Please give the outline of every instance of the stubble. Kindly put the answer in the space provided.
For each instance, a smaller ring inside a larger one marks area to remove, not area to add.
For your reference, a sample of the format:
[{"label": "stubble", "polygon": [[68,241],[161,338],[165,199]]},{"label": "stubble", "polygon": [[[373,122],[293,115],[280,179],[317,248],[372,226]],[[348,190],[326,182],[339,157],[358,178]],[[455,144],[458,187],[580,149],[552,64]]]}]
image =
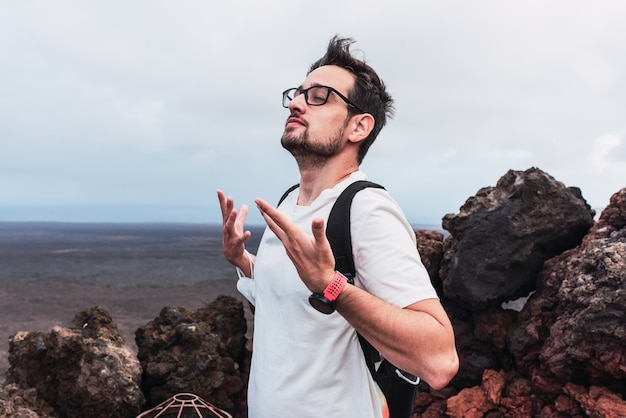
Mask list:
[{"label": "stubble", "polygon": [[340,151],[345,127],[341,127],[334,135],[324,140],[317,138],[311,139],[307,129],[302,133],[298,135],[287,132],[284,133],[281,139],[281,145],[293,155],[300,169],[312,169],[324,167],[329,158],[334,156]]}]

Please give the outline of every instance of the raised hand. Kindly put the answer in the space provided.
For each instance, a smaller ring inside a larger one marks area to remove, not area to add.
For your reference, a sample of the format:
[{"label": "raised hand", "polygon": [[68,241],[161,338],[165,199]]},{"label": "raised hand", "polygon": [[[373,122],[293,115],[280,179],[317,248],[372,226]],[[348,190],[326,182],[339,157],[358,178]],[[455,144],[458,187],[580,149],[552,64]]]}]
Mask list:
[{"label": "raised hand", "polygon": [[256,199],[255,202],[268,226],[281,241],[289,257],[295,266],[302,281],[312,292],[323,292],[333,276],[335,262],[331,247],[326,237],[323,219],[317,218],[312,221],[312,237],[293,223],[284,215],[262,199]]},{"label": "raised hand", "polygon": [[234,199],[231,197],[226,197],[222,190],[217,190],[223,221],[222,246],[225,258],[232,264],[238,267],[250,278],[252,274],[251,267],[253,260],[249,259],[250,255],[245,251],[245,241],[249,239],[251,235],[251,231],[245,231],[244,226],[245,220],[248,213],[248,206],[242,205],[239,211],[234,208]]}]

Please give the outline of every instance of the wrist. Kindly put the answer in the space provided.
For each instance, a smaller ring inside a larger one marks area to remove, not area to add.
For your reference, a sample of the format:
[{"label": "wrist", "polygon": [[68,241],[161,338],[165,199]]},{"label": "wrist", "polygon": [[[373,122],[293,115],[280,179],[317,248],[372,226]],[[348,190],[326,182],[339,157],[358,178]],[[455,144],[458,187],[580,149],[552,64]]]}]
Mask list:
[{"label": "wrist", "polygon": [[339,272],[335,271],[332,279],[322,293],[318,292],[313,293],[309,298],[309,303],[317,310],[325,314],[330,314],[335,311],[335,302],[345,287],[348,282],[347,278]]},{"label": "wrist", "polygon": [[248,277],[252,277],[254,267],[255,257],[246,250],[244,249],[243,253],[238,256],[230,261],[230,263],[242,271],[245,272]]},{"label": "wrist", "polygon": [[346,277],[342,274],[337,271],[335,271],[331,280],[327,286],[324,290],[322,294],[331,302],[335,302],[338,297],[345,287],[348,281]]}]

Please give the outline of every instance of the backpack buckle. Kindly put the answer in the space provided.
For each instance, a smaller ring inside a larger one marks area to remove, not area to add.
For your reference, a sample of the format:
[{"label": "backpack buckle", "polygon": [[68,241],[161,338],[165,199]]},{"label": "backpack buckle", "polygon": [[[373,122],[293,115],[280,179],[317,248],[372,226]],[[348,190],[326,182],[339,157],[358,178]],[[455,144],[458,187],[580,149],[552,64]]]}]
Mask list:
[{"label": "backpack buckle", "polygon": [[396,375],[401,379],[410,384],[416,386],[420,383],[420,378],[418,377],[401,370],[396,368],[395,371]]}]

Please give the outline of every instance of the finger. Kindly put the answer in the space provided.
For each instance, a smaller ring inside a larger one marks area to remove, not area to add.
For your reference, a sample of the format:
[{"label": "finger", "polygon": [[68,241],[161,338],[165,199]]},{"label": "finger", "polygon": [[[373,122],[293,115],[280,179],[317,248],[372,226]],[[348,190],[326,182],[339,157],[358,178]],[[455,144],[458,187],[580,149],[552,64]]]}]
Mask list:
[{"label": "finger", "polygon": [[327,238],[325,230],[325,221],[321,218],[317,218],[312,221],[312,233],[314,238],[315,244],[317,248],[318,254],[322,254],[330,249],[330,244]]},{"label": "finger", "polygon": [[241,242],[244,242],[248,240],[251,236],[251,231],[248,230],[244,232],[242,236]]},{"label": "finger", "polygon": [[231,215],[231,212],[234,207],[234,199],[231,197],[226,197],[222,190],[218,190],[218,199],[220,204],[220,208],[222,213],[223,221],[225,224],[227,217]]},{"label": "finger", "polygon": [[224,218],[226,207],[226,198],[223,192],[223,191],[218,189],[217,192],[219,203],[223,218]]},{"label": "finger", "polygon": [[275,225],[283,231],[288,234],[292,232],[295,226],[288,218],[275,208],[267,202],[262,199],[258,198],[254,200],[261,212],[266,214],[272,220]]},{"label": "finger", "polygon": [[324,229],[324,220],[321,218],[317,218],[312,221],[312,231],[314,238],[315,236],[316,241],[322,239],[326,237]]},{"label": "finger", "polygon": [[236,224],[238,216],[238,212],[236,209],[232,209],[227,213],[223,216],[225,216],[223,226],[224,231],[230,235],[237,232],[236,231]]},{"label": "finger", "polygon": [[258,207],[259,210],[262,216],[270,230],[282,241],[283,241],[283,232],[281,228],[275,223],[271,216],[267,213],[260,207]]},{"label": "finger", "polygon": [[251,232],[248,230],[244,231],[244,228],[245,220],[249,211],[248,206],[244,204],[244,205],[241,206],[239,213],[236,218],[239,226],[239,232],[240,230],[242,234],[241,241],[243,242],[247,240],[251,235]]},{"label": "finger", "polygon": [[237,218],[242,224],[244,223],[247,216],[249,210],[247,205],[243,204],[240,209],[239,214]]},{"label": "finger", "polygon": [[255,201],[260,212],[266,223],[270,229],[281,241],[281,242],[285,243],[286,234],[267,210],[267,209],[272,210],[271,206],[262,200],[257,198]]}]

